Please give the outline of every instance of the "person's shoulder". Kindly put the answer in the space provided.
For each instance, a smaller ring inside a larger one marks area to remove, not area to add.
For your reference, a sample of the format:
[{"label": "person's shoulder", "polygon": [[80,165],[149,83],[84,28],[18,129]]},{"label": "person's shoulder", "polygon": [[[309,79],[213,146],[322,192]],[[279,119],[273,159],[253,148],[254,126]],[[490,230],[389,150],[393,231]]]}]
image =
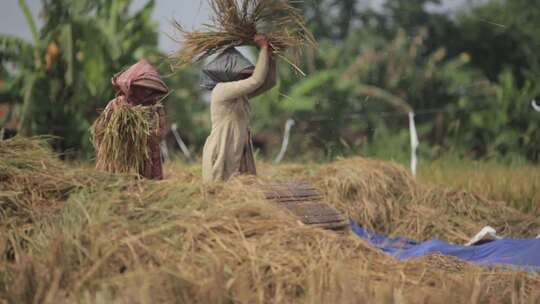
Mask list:
[{"label": "person's shoulder", "polygon": [[240,92],[242,92],[245,85],[249,83],[250,78],[246,79],[237,81],[225,82],[218,83],[212,91],[211,96],[211,102],[232,102],[242,97],[241,96]]},{"label": "person's shoulder", "polygon": [[221,92],[223,88],[226,83],[220,82],[219,83],[218,82],[214,88],[213,88],[211,92],[212,92],[212,95],[219,94],[219,92]]},{"label": "person's shoulder", "polygon": [[218,83],[211,92],[211,101],[212,103],[217,102],[225,101],[224,98],[224,93],[226,89],[226,83]]}]

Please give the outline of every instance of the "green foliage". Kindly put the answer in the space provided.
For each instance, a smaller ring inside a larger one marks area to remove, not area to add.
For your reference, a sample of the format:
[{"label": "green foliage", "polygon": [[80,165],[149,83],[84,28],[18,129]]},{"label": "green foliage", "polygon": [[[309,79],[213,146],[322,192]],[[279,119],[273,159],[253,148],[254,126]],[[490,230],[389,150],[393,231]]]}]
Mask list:
[{"label": "green foliage", "polygon": [[[210,131],[210,116],[208,112],[208,105],[203,100],[202,92],[199,87],[199,70],[196,68],[186,68],[178,70],[172,75],[166,76],[166,81],[172,90],[172,94],[167,99],[166,105],[167,119],[170,124],[176,123],[178,126],[178,131],[182,138],[191,149],[198,150],[202,148]],[[163,75],[171,70],[163,69]],[[176,142],[171,146],[177,146]]]},{"label": "green foliage", "polygon": [[[278,90],[255,104],[257,130],[271,129],[278,133],[284,121],[291,116],[298,121],[295,130],[302,141],[293,143],[292,148],[304,152],[306,147],[317,148],[329,157],[358,152],[405,159],[408,152],[407,123],[406,116],[399,114],[413,110],[417,112],[417,122],[422,145],[419,152],[425,157],[436,157],[445,151],[476,157],[523,158],[538,162],[538,115],[530,109],[530,101],[538,95],[538,58],[540,41],[537,34],[538,10],[533,9],[536,5],[524,0],[512,1],[495,0],[479,2],[453,19],[449,15],[430,11],[427,5],[439,5],[441,0],[386,0],[381,11],[365,10],[360,4],[348,1],[317,0],[299,6],[303,9],[321,43],[321,52],[306,57],[305,64],[310,75],[303,79],[294,78],[285,70],[281,70],[281,82]],[[271,117],[274,123],[267,121],[263,117]]]},{"label": "green foliage", "polygon": [[139,11],[131,14],[128,9],[132,1],[101,0],[97,1],[82,0],[76,1],[54,0],[42,0],[43,27],[39,32],[24,0],[20,0],[20,4],[34,37],[33,43],[27,43],[17,38],[4,35],[0,35],[0,61],[4,63],[8,62],[17,64],[17,70],[10,80],[4,92],[6,100],[17,103],[22,133],[30,134],[51,134],[63,138],[56,147],[61,150],[72,149],[89,151],[88,130],[91,122],[96,115],[96,109],[102,107],[114,95],[108,78],[123,67],[136,61],[139,57],[157,53],[157,34],[154,29],[156,24],[150,19],[154,4],[151,0]]},{"label": "green foliage", "polygon": [[[318,158],[333,158],[337,156],[361,153],[406,161],[408,154],[407,112],[415,110],[421,144],[421,158],[432,158],[449,151],[457,155],[539,161],[540,141],[540,116],[530,109],[530,101],[539,95],[540,65],[539,4],[524,0],[473,1],[454,17],[428,9],[442,2],[437,0],[385,0],[381,10],[368,9],[365,3],[353,0],[311,0],[293,4],[303,11],[320,44],[320,53],[307,52],[301,67],[309,76],[301,78],[285,65],[281,67],[278,87],[252,102],[254,132],[264,137],[273,153],[278,149],[285,121],[289,118],[295,119],[289,154]],[[154,63],[163,59],[157,49],[156,23],[150,19],[155,1],[149,1],[137,12],[130,9],[131,0],[42,0],[43,28],[37,28],[24,0],[18,0],[34,39],[30,42],[7,35],[0,35],[0,76],[4,82],[0,89],[0,102],[10,102],[14,110],[0,121],[4,122],[15,116],[19,118],[24,133],[51,134],[64,138],[56,145],[59,150],[89,151],[88,129],[98,112],[114,94],[109,81],[111,75],[145,55]],[[158,66],[173,91],[166,103],[169,122],[178,124],[182,136],[194,150],[200,150],[210,129],[209,115],[198,86],[198,67],[182,70],[172,75],[165,65]],[[15,69],[8,69],[6,63],[15,64]]]},{"label": "green foliage", "polygon": [[[408,130],[407,113],[415,110],[435,109],[442,112],[451,111],[454,104],[461,100],[486,100],[495,94],[493,86],[478,73],[468,67],[468,56],[464,54],[457,58],[447,59],[445,49],[438,49],[430,53],[424,54],[427,31],[423,32],[408,40],[404,31],[399,31],[394,39],[385,41],[361,30],[351,34],[343,45],[323,44],[321,51],[315,60],[320,69],[306,78],[296,79],[292,86],[281,85],[277,90],[283,90],[281,95],[271,94],[254,103],[255,112],[261,117],[271,117],[276,124],[272,127],[277,131],[289,115],[293,117],[300,123],[296,130],[302,134],[329,157],[358,152],[361,147],[367,153],[381,149],[364,149],[366,144],[373,145],[387,137],[398,138],[391,133],[398,134]],[[429,138],[432,145],[449,145],[446,129],[451,120],[445,120],[435,125],[431,116],[418,116],[419,130],[423,138]],[[408,150],[407,132],[400,136],[399,145],[406,144],[394,152]],[[283,82],[291,80],[286,75],[281,78]]]},{"label": "green foliage", "polygon": [[309,1],[300,1],[294,4],[302,9],[305,15],[312,26],[313,33],[320,38],[327,38],[342,39],[348,35],[354,21],[360,14],[357,0],[313,0]]},{"label": "green foliage", "polygon": [[454,125],[456,129],[456,136],[459,140],[459,144],[464,145],[477,156],[486,156],[492,158],[503,156],[515,157],[520,155],[534,161],[538,161],[540,156],[540,120],[537,113],[531,109],[530,101],[540,93],[540,86],[527,81],[521,88],[512,73],[507,70],[500,75],[498,83],[495,87],[495,95],[491,98],[481,101],[477,99],[462,99],[454,105]]},{"label": "green foliage", "polygon": [[458,26],[459,35],[456,35],[447,41],[448,48],[455,52],[461,52],[465,51],[471,54],[474,65],[478,67],[493,81],[497,81],[501,73],[506,69],[510,69],[517,78],[519,85],[523,85],[527,79],[537,81],[540,70],[540,36],[537,31],[540,24],[540,5],[539,1],[517,0],[493,0],[477,5],[471,10],[463,12],[459,19]]}]

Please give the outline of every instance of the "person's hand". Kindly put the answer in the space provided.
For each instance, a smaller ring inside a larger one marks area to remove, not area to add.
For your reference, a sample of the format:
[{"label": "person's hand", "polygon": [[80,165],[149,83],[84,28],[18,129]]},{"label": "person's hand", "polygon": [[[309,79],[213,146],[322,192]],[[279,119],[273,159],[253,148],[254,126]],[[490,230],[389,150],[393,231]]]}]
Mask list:
[{"label": "person's hand", "polygon": [[268,38],[263,34],[256,34],[253,39],[256,45],[259,46],[260,49],[268,47]]}]

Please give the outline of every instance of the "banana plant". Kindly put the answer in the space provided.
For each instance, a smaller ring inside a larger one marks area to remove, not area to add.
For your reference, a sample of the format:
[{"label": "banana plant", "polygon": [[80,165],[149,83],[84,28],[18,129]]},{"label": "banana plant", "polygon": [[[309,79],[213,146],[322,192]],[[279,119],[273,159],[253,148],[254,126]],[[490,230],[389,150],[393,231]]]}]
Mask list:
[{"label": "banana plant", "polygon": [[18,118],[20,131],[26,134],[51,134],[62,138],[57,145],[59,150],[73,149],[89,151],[88,130],[90,123],[97,114],[96,109],[102,107],[114,95],[109,81],[112,74],[141,57],[158,54],[157,48],[158,36],[155,23],[151,18],[154,6],[154,0],[148,1],[143,8],[135,12],[130,11],[131,0],[41,0],[42,8],[43,28],[38,28],[25,0],[19,0],[19,5],[24,14],[32,36],[31,43],[14,36],[0,34],[0,65],[12,64],[16,67],[7,77],[6,84],[0,92],[0,102],[7,102],[15,104],[15,114]]},{"label": "banana plant", "polygon": [[[272,117],[273,124],[268,120],[256,119],[256,129],[269,128],[278,133],[284,120],[293,117],[298,123],[297,130],[311,138],[315,138],[320,147],[329,152],[328,145],[339,153],[352,150],[363,143],[377,139],[374,130],[407,130],[407,120],[409,113],[432,108],[444,110],[461,99],[469,100],[476,99],[486,100],[490,93],[482,76],[470,71],[466,66],[468,59],[466,54],[453,58],[446,58],[446,51],[442,48],[426,54],[425,41],[427,37],[427,31],[420,31],[416,36],[408,37],[404,31],[399,31],[393,40],[387,40],[361,29],[353,33],[341,44],[329,43],[321,43],[321,49],[315,60],[315,69],[305,78],[294,77],[285,69],[280,71],[280,85],[273,92],[262,97],[260,102],[253,102],[254,112],[261,117]],[[437,133],[430,117],[418,116],[419,130],[423,136]],[[392,112],[393,119],[389,119],[383,114]],[[444,141],[443,135],[437,140]]]}]

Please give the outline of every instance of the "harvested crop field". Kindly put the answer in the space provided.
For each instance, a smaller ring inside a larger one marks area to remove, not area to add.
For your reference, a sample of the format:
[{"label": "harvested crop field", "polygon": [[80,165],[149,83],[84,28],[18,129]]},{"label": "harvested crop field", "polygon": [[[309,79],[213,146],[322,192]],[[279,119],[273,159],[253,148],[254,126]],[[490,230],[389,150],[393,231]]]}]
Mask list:
[{"label": "harvested crop field", "polygon": [[[301,225],[291,215],[263,200],[258,192],[239,178],[226,184],[203,185],[197,165],[167,164],[168,179],[162,182],[140,181],[132,176],[99,173],[85,166],[64,164],[46,148],[42,139],[17,139],[0,142],[0,303],[332,303],[538,303],[540,299],[540,275],[507,268],[481,267],[441,255],[431,255],[399,262],[351,234],[339,234]],[[491,225],[504,235],[515,237],[534,237],[540,233],[540,217],[513,208],[514,204],[491,200],[486,196],[415,181],[405,168],[393,163],[354,157],[322,165],[260,165],[261,180],[282,181],[300,180],[312,182],[325,196],[328,202],[367,228],[384,234],[405,236],[421,240],[436,238],[463,243],[486,225]],[[528,203],[538,204],[534,197]]]}]

